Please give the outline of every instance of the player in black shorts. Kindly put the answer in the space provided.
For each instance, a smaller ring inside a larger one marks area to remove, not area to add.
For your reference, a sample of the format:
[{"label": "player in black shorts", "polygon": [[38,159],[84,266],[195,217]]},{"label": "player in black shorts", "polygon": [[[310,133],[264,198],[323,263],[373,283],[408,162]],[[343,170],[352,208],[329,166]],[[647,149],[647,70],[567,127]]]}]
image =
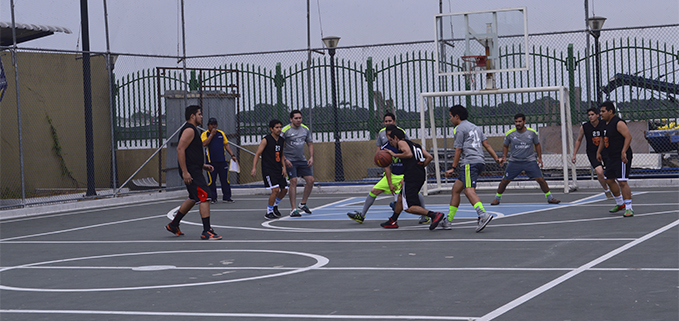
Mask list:
[{"label": "player in black shorts", "polygon": [[185,108],[185,116],[186,122],[180,131],[178,140],[177,151],[179,174],[182,178],[186,186],[189,193],[189,197],[181,205],[172,222],[166,225],[166,229],[170,232],[178,236],[184,235],[179,228],[180,221],[191,209],[197,202],[199,205],[199,210],[203,226],[203,231],[201,235],[201,239],[206,240],[218,240],[222,238],[214,232],[210,225],[210,202],[209,189],[202,171],[204,170],[213,171],[213,166],[204,164],[204,153],[200,133],[196,127],[202,124],[203,117],[201,108],[196,105],[192,105]]},{"label": "player in black shorts", "polygon": [[426,215],[431,218],[430,230],[434,230],[445,216],[445,214],[440,212],[432,212],[422,207],[418,194],[426,178],[426,174],[425,167],[430,163],[433,158],[427,151],[422,149],[420,145],[405,139],[405,133],[400,129],[394,125],[387,125],[386,130],[387,136],[390,144],[401,152],[396,154],[392,150],[386,149],[393,157],[397,157],[402,160],[404,171],[404,176],[400,193],[398,192],[393,215],[388,220],[380,225],[385,228],[398,228],[397,220],[403,208],[408,213],[419,215]]},{"label": "player in black shorts", "polygon": [[586,140],[586,153],[592,168],[595,170],[599,182],[604,190],[607,199],[613,199],[613,196],[606,182],[604,175],[604,166],[606,163],[606,155],[602,153],[602,162],[598,161],[596,157],[597,150],[603,135],[604,127],[604,122],[600,118],[598,109],[594,107],[587,110],[587,113],[589,121],[582,123],[579,131],[579,135],[576,142],[573,155],[571,160],[574,165],[576,162],[576,155],[584,137]]},{"label": "player in black shorts", "polygon": [[[605,101],[600,107],[600,113],[603,120],[606,124],[604,129],[603,142],[599,147],[597,153],[597,160],[601,161],[603,152],[608,154],[608,159],[604,175],[616,202],[616,206],[608,211],[614,213],[625,209],[623,217],[629,217],[633,216],[632,199],[632,194],[628,182],[632,161],[633,152],[630,146],[632,137],[625,122],[616,115],[615,107],[611,101]],[[616,180],[619,185],[615,184]]]},{"label": "player in black shorts", "polygon": [[262,175],[265,187],[271,191],[268,202],[267,211],[264,218],[268,220],[278,218],[282,216],[278,209],[278,205],[287,192],[287,184],[286,180],[287,174],[285,163],[284,149],[285,139],[281,137],[282,123],[280,120],[274,119],[269,122],[270,134],[265,136],[260,143],[253,160],[251,174],[254,178],[256,174],[256,165],[261,155],[262,161],[261,167],[262,169]]}]

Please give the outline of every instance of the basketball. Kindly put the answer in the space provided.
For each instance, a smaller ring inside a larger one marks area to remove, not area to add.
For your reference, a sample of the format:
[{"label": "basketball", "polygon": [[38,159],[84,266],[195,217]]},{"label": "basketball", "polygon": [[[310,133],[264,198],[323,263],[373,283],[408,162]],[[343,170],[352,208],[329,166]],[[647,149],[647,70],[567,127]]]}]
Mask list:
[{"label": "basketball", "polygon": [[374,158],[374,162],[377,166],[382,167],[386,167],[390,165],[392,161],[392,158],[390,153],[385,150],[381,150],[375,154]]}]

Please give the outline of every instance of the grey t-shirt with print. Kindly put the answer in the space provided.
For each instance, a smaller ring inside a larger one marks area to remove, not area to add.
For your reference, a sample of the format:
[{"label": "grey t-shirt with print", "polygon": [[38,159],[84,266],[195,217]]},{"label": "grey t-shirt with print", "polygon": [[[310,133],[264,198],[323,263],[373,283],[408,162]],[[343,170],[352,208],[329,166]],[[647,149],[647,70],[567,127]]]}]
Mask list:
[{"label": "grey t-shirt with print", "polygon": [[302,124],[297,128],[288,123],[282,130],[281,135],[285,140],[284,154],[286,159],[290,161],[306,161],[304,149],[304,143],[313,142],[312,133],[306,125]]},{"label": "grey t-shirt with print", "polygon": [[458,166],[468,164],[485,163],[482,143],[486,138],[481,129],[474,124],[464,119],[454,130],[454,148],[463,150],[461,156]]},{"label": "grey t-shirt with print", "polygon": [[[382,128],[378,134],[378,136],[376,139],[376,145],[377,147],[381,147],[388,143],[388,139],[386,133],[386,127],[384,128]],[[409,139],[408,135],[406,133],[405,138],[405,139]],[[405,134],[405,130],[399,127],[397,128],[401,129]]]},{"label": "grey t-shirt with print", "polygon": [[537,161],[537,154],[534,148],[534,145],[538,144],[539,140],[537,132],[531,128],[525,127],[527,129],[522,132],[517,131],[516,128],[509,131],[505,134],[505,139],[503,144],[510,146],[508,161]]}]

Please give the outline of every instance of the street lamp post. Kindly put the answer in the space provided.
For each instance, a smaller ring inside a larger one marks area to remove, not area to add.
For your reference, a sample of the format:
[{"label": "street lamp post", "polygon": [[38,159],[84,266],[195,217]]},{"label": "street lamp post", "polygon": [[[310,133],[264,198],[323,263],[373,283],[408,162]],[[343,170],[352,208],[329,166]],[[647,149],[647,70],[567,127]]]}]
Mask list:
[{"label": "street lamp post", "polygon": [[335,49],[341,37],[329,36],[322,39],[328,50],[330,57],[331,86],[332,94],[332,99],[334,115],[334,127],[335,149],[335,181],[345,181],[344,174],[340,138],[340,134],[338,118],[338,108],[336,92],[336,87],[335,66],[334,61]]},{"label": "street lamp post", "polygon": [[606,19],[605,17],[593,16],[588,19],[588,24],[590,29],[590,33],[595,39],[595,79],[596,101],[598,107],[602,102],[601,79],[601,72],[600,49],[599,42],[600,32]]}]

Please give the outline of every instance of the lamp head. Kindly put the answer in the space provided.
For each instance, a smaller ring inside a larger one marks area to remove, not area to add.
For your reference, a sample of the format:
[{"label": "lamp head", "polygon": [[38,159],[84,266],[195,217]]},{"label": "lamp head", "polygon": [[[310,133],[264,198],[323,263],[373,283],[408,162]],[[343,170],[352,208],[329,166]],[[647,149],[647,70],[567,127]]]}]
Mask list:
[{"label": "lamp head", "polygon": [[330,49],[336,48],[341,37],[333,36],[329,36],[322,38],[322,39],[326,47]]},{"label": "lamp head", "polygon": [[606,20],[606,18],[605,17],[597,16],[593,16],[587,19],[588,25],[589,26],[591,30],[601,30]]}]

